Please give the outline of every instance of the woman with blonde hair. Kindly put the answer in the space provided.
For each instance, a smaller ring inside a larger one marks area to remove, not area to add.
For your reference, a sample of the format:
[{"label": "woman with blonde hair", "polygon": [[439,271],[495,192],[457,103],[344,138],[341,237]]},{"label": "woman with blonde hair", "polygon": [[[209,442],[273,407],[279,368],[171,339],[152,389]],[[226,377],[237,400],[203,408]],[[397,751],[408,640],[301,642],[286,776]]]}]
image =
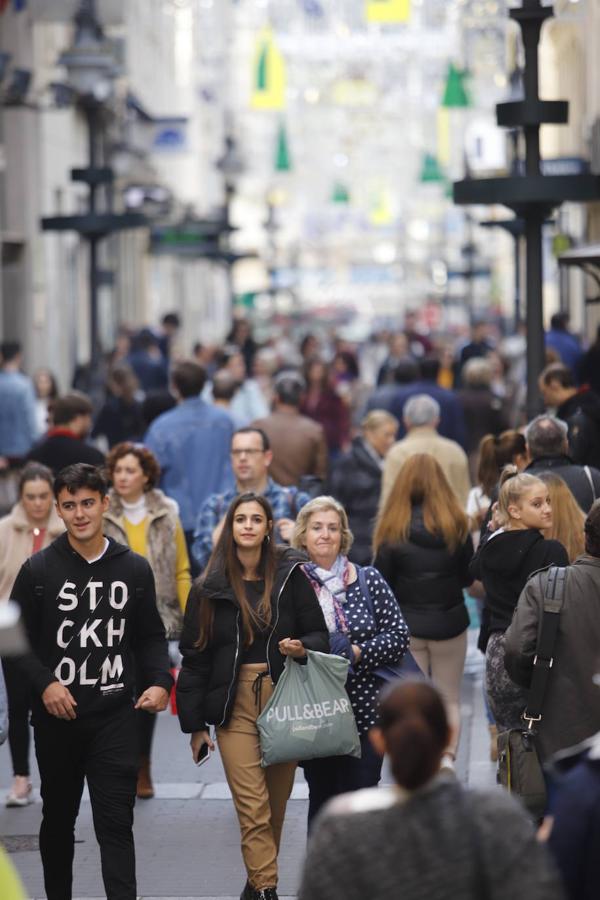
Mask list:
[{"label": "woman with blonde hair", "polygon": [[464,602],[463,589],[472,582],[468,567],[473,554],[473,547],[466,516],[439,464],[431,454],[413,454],[403,465],[378,519],[374,534],[375,566],[391,585],[411,633],[411,652],[423,672],[430,677],[444,697],[451,726],[450,737],[444,759],[444,767],[453,769],[460,733],[460,691],[467,645],[468,613]]},{"label": "woman with blonde hair", "polygon": [[569,563],[573,563],[575,559],[585,553],[585,537],[584,533],[585,515],[566,483],[561,477],[549,471],[539,474],[539,478],[549,488],[550,501],[552,509],[552,527],[544,530],[544,537],[559,541],[565,548],[569,559]]},{"label": "woman with blonde hair", "polygon": [[566,566],[570,562],[563,544],[553,539],[544,540],[544,534],[554,526],[548,486],[538,477],[525,473],[519,473],[516,466],[506,466],[501,476],[498,502],[493,519],[496,529],[483,540],[471,564],[471,574],[483,583],[488,621],[488,637],[486,651],[486,688],[488,697],[499,731],[519,726],[525,703],[524,693],[509,677],[504,666],[504,647],[505,635],[520,595],[530,575],[536,571],[549,565]]},{"label": "woman with blonde hair", "polygon": [[320,496],[307,503],[298,514],[291,545],[306,552],[311,560],[302,567],[315,591],[327,625],[331,652],[346,657],[351,663],[350,674],[346,685],[361,741],[361,758],[341,756],[306,761],[303,765],[309,788],[309,827],[316,814],[326,801],[338,794],[358,789],[377,786],[381,776],[382,760],[373,750],[368,738],[368,731],[376,724],[378,695],[385,681],[377,670],[400,662],[408,647],[408,630],[390,587],[375,568],[359,566],[349,561],[348,555],[353,539],[344,507],[332,497]]}]

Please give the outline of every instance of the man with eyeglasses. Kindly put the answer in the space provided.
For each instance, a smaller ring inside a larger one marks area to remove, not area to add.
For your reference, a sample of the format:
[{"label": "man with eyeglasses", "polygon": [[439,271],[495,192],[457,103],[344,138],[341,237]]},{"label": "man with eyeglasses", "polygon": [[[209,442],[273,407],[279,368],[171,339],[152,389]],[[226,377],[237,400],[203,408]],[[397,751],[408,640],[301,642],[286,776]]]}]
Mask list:
[{"label": "man with eyeglasses", "polygon": [[235,487],[224,492],[211,494],[202,505],[196,522],[192,552],[197,563],[204,569],[221,531],[228,506],[238,493],[252,492],[265,496],[271,505],[274,513],[277,541],[286,543],[290,540],[297,513],[310,498],[308,494],[300,491],[295,487],[283,487],[269,478],[269,466],[273,456],[267,435],[260,428],[246,427],[236,431],[232,438],[230,453],[232,467],[236,483]]}]

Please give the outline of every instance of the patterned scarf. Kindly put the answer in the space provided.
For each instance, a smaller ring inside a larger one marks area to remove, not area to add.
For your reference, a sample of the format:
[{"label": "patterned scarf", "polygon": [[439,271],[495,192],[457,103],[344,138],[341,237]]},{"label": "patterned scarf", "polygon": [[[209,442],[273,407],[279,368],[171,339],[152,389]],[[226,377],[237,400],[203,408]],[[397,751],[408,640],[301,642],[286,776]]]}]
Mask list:
[{"label": "patterned scarf", "polygon": [[317,595],[329,633],[341,632],[348,634],[349,630],[343,608],[346,601],[346,590],[350,574],[350,564],[346,556],[338,555],[330,571],[325,569],[312,562],[306,563],[302,567],[309,579]]}]

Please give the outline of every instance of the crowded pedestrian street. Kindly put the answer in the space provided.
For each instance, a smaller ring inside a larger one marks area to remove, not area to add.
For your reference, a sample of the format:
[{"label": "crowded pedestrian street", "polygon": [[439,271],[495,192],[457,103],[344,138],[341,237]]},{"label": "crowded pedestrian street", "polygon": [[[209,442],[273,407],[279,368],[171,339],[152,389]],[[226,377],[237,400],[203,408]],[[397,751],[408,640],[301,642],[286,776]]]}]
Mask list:
[{"label": "crowded pedestrian street", "polygon": [[[229,790],[217,755],[198,771],[192,764],[188,743],[181,734],[176,718],[167,710],[158,717],[154,765],[155,798],[137,803],[134,828],[139,879],[139,897],[165,900],[169,898],[238,898],[245,876],[239,846],[239,830]],[[495,768],[489,759],[489,743],[482,691],[482,663],[474,653],[467,663],[461,701],[464,733],[457,762],[457,771],[462,782],[481,787],[491,786],[495,781]],[[40,900],[45,896],[37,849],[37,834],[40,813],[38,776],[34,773],[34,802],[25,809],[3,809],[0,813],[1,839],[22,876],[29,898]],[[280,897],[295,897],[306,849],[307,787],[299,772],[288,808],[280,860]],[[104,897],[100,867],[95,842],[89,799],[85,794],[76,834],[76,858],[73,897],[90,899]],[[6,753],[0,759],[0,783],[9,784],[12,773]],[[388,784],[391,776],[386,772],[383,780]],[[6,789],[0,800],[5,801]]]},{"label": "crowded pedestrian street", "polygon": [[517,900],[599,900],[600,882],[600,0],[0,0],[0,900]]}]

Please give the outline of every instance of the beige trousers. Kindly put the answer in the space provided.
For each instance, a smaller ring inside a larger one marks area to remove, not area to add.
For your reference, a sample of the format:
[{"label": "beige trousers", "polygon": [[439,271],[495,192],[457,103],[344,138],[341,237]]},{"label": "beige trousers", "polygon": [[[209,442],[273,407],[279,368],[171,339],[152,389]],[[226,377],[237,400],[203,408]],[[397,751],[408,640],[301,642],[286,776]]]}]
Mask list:
[{"label": "beige trousers", "polygon": [[410,649],[417,663],[426,676],[430,677],[433,684],[440,692],[445,702],[451,733],[451,737],[447,751],[455,757],[459,741],[461,721],[460,716],[460,693],[467,647],[467,630],[453,639],[439,641],[422,639],[411,635]]},{"label": "beige trousers", "polygon": [[218,746],[240,824],[242,853],[250,884],[258,890],[277,887],[278,879],[277,858],[287,802],[293,787],[296,763],[285,763],[262,768],[260,764],[260,745],[256,719],[273,693],[273,685],[268,675],[257,682],[257,677],[268,670],[265,663],[241,666],[234,708],[228,725],[217,729]]}]

